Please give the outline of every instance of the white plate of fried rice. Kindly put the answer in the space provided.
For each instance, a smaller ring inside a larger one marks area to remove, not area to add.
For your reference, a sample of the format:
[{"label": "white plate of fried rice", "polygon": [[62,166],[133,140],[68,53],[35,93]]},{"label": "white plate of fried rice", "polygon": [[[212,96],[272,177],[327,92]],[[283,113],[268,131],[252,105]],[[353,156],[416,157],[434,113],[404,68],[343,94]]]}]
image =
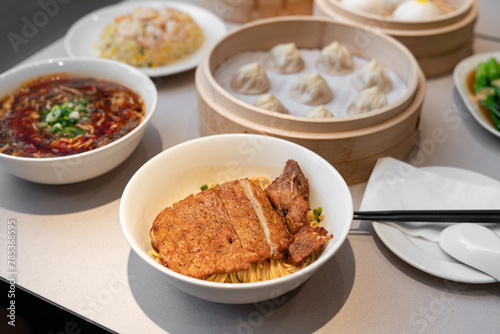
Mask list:
[{"label": "white plate of fried rice", "polygon": [[[86,15],[73,24],[68,31],[64,40],[64,47],[69,56],[88,56],[108,58],[124,62],[136,67],[150,77],[166,76],[195,68],[204,56],[212,47],[215,43],[227,33],[227,28],[224,22],[212,12],[198,6],[184,3],[164,1],[131,1],[105,7]],[[138,14],[150,21],[136,20]],[[179,28],[177,22],[182,23],[182,32]]]}]

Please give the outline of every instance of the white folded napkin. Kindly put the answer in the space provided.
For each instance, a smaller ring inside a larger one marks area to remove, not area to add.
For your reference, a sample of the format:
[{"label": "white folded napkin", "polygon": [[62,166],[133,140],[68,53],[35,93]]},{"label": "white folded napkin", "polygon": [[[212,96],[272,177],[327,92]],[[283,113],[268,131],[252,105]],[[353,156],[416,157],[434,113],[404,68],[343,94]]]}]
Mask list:
[{"label": "white folded napkin", "polygon": [[[390,157],[385,157],[378,160],[368,182],[359,211],[384,210],[413,210],[462,209],[500,209],[500,183],[489,185],[476,184],[440,175],[424,170]],[[420,237],[432,241],[437,242],[440,231],[450,224],[417,223],[386,223],[399,229],[404,233],[411,236]],[[500,235],[500,226],[492,226],[493,230]]]}]

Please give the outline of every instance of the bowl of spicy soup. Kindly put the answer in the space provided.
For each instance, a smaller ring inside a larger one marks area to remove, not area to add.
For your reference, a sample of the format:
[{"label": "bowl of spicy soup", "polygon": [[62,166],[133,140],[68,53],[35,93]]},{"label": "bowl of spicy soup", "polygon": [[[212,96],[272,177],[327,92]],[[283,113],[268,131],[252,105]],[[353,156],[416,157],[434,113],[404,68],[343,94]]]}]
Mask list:
[{"label": "bowl of spicy soup", "polygon": [[141,140],[145,130],[156,109],[157,101],[157,90],[150,78],[131,66],[115,61],[96,58],[56,58],[16,67],[0,75],[0,167],[10,173],[29,181],[47,184],[65,184],[78,182],[90,179],[106,173],[120,164],[133,152]]}]

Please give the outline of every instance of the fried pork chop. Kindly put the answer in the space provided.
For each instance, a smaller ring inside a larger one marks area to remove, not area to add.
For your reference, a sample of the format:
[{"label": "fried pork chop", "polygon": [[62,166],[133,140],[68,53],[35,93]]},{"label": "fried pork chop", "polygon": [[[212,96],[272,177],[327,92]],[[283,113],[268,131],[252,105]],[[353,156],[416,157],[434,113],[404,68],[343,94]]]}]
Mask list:
[{"label": "fried pork chop", "polygon": [[155,220],[150,233],[153,244],[158,250],[161,263],[167,267],[184,275],[199,278],[214,273],[222,273],[248,269],[250,265],[246,257],[246,251],[242,248],[241,243],[233,228],[225,211],[221,200],[215,190],[210,189],[195,195],[190,195],[185,199],[162,211]]},{"label": "fried pork chop", "polygon": [[154,221],[150,234],[153,245],[158,250],[161,263],[172,270],[191,277],[200,278],[210,274],[225,273],[248,269],[251,262],[261,262],[266,259],[280,260],[288,248],[290,238],[280,217],[273,208],[263,190],[248,179],[244,179],[223,184],[188,197],[161,212]]},{"label": "fried pork chop", "polygon": [[253,209],[242,188],[238,185],[239,181],[232,181],[221,185],[215,188],[222,200],[232,224],[243,248],[249,252],[248,257],[249,261],[254,262],[262,262],[263,260],[271,257],[271,248],[266,240],[263,230],[257,217]]},{"label": "fried pork chop", "polygon": [[311,210],[308,199],[309,193],[309,184],[307,179],[304,175],[297,162],[293,160],[288,160],[280,176],[273,181],[265,190],[273,205],[281,216],[285,219],[285,223],[289,233],[292,235],[292,242],[289,247],[289,257],[292,263],[299,263],[333,237],[323,228],[312,228],[307,217],[307,213]]},{"label": "fried pork chop", "polygon": [[310,227],[301,229],[298,233],[293,236],[293,241],[289,247],[289,257],[292,262],[297,264],[302,261],[332,238],[332,235],[328,235],[327,230],[321,227],[312,228]]},{"label": "fried pork chop", "polygon": [[295,161],[288,160],[282,173],[265,191],[248,179],[232,181],[187,197],[183,200],[161,211],[156,218],[150,231],[150,235],[153,246],[158,250],[160,262],[165,266],[179,273],[196,278],[202,278],[210,274],[227,273],[249,269],[252,262],[261,262],[267,259],[281,260],[286,254],[292,263],[299,263],[332,237],[324,228],[311,228],[306,214],[310,209],[308,201],[309,191],[308,181]]},{"label": "fried pork chop", "polygon": [[281,259],[283,256],[283,252],[288,249],[290,237],[283,223],[283,221],[272,206],[264,191],[250,180],[246,179],[240,181],[239,184],[243,190],[259,220],[267,242],[271,248],[272,259],[277,260]]},{"label": "fried pork chop", "polygon": [[307,212],[311,210],[308,202],[309,190],[309,186],[308,182],[296,161],[292,160],[288,160],[280,176],[273,181],[265,190],[273,205],[280,215],[285,218],[285,221],[288,232],[293,235],[297,233],[302,228],[310,225],[307,216]]}]

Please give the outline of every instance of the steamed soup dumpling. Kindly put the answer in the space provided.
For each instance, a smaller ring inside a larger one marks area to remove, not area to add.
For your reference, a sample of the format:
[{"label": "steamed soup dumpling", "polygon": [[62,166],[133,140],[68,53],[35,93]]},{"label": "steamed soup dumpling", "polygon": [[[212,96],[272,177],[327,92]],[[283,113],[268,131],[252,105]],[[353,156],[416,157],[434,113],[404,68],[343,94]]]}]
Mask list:
[{"label": "steamed soup dumpling", "polygon": [[254,62],[241,66],[237,72],[234,76],[230,84],[231,89],[237,93],[250,95],[261,94],[269,90],[270,86],[270,82],[264,69],[258,62]]},{"label": "steamed soup dumpling", "polygon": [[308,113],[304,116],[307,118],[332,118],[334,117],[333,114],[322,105],[320,105],[320,106],[307,112]]},{"label": "steamed soup dumpling", "polygon": [[353,102],[349,106],[347,111],[348,115],[355,115],[364,113],[372,111],[377,109],[382,108],[387,105],[387,99],[384,93],[376,86],[368,88],[359,93]]},{"label": "steamed soup dumpling", "polygon": [[384,0],[342,0],[341,3],[345,6],[352,9],[375,14],[381,14],[386,10],[386,5]]},{"label": "steamed soup dumpling", "polygon": [[254,105],[254,106],[271,111],[286,114],[288,114],[288,111],[281,103],[272,93],[267,93],[269,94],[264,94],[260,96],[255,100]]},{"label": "steamed soup dumpling", "polygon": [[289,73],[296,73],[302,71],[305,65],[303,60],[294,42],[290,43],[279,44],[273,47],[269,52],[266,58],[265,62],[265,66],[269,69],[275,72],[284,74]]},{"label": "steamed soup dumpling", "polygon": [[325,104],[330,101],[333,97],[333,93],[324,79],[320,74],[315,72],[313,73],[305,74],[299,77],[298,81],[292,86],[290,93],[291,97],[298,102],[303,103],[309,105],[318,105]]},{"label": "steamed soup dumpling", "polygon": [[371,87],[376,86],[384,93],[386,93],[392,90],[392,81],[390,77],[388,72],[383,65],[379,63],[375,58],[362,67],[358,72],[353,75],[352,80],[352,85],[356,90],[361,91]]},{"label": "steamed soup dumpling", "polygon": [[440,15],[440,10],[433,2],[424,0],[410,0],[402,3],[395,9],[392,15],[393,19],[409,21],[414,21],[423,20],[435,17]]},{"label": "steamed soup dumpling", "polygon": [[351,72],[354,68],[354,62],[351,53],[347,49],[347,48],[338,42],[334,41],[322,49],[320,55],[317,60],[316,65],[320,71],[333,75],[344,74]]}]

